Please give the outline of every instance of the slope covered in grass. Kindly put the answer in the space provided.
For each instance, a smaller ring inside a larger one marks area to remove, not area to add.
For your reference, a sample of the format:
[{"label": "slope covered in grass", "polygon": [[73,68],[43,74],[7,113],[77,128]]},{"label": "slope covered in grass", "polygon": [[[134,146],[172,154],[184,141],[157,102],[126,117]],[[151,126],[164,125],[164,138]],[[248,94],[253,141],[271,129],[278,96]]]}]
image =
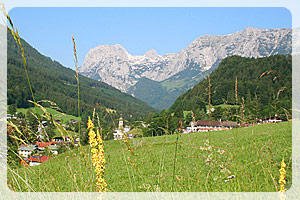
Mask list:
[{"label": "slope covered in grass", "polygon": [[[291,186],[292,163],[291,159],[292,145],[292,125],[289,121],[285,123],[257,125],[253,127],[242,128],[218,132],[196,133],[180,135],[170,135],[135,139],[130,142],[136,156],[131,155],[123,141],[105,141],[104,145],[106,161],[106,167],[105,178],[107,182],[109,191],[122,192],[141,191],[171,191],[204,192],[208,191],[239,192],[271,192],[278,191],[279,169],[283,157],[287,164],[287,189]],[[92,165],[88,145],[60,155],[36,167],[30,167],[18,169],[8,171],[8,186],[16,191],[43,191],[47,192],[62,191],[96,191],[94,170]],[[133,161],[130,163],[128,157]],[[228,179],[229,175],[233,178]]]},{"label": "slope covered in grass", "polygon": [[[79,120],[80,118],[75,116],[62,113],[54,109],[50,108],[45,108],[49,114],[50,113],[53,117],[54,119],[58,120],[62,120],[66,122],[72,120],[70,119],[74,119]],[[19,108],[18,107],[17,112],[21,112],[26,115],[27,115],[28,110],[31,109],[32,112],[35,113],[37,109],[38,114],[43,114],[45,113],[41,110],[42,109],[38,107],[36,108]]]}]

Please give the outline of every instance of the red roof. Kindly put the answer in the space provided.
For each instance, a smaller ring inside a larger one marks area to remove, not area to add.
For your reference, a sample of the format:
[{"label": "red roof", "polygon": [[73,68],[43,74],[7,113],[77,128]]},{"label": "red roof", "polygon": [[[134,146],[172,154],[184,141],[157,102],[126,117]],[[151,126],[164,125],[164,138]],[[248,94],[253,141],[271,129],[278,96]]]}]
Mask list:
[{"label": "red roof", "polygon": [[48,147],[52,144],[54,144],[54,142],[36,142],[35,145],[37,145],[39,147],[46,147],[47,146]]},{"label": "red roof", "polygon": [[27,161],[30,162],[41,162],[41,163],[46,161],[50,159],[48,156],[32,156],[28,158]]}]

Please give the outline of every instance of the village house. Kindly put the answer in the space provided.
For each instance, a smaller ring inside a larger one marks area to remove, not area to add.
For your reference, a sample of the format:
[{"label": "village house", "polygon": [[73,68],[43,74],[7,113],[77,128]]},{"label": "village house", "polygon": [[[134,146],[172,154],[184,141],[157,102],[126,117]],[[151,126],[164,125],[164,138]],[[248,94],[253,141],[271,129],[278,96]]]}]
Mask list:
[{"label": "village house", "polygon": [[7,114],[7,120],[10,119],[17,119],[17,117],[15,115]]},{"label": "village house", "polygon": [[36,142],[35,145],[37,145],[38,150],[43,151],[44,151],[46,147],[48,147],[55,142]]},{"label": "village house", "polygon": [[[62,142],[67,143],[73,142],[72,141],[72,140],[69,136],[66,136],[62,137],[55,137],[51,139],[51,142],[58,143],[64,143]],[[75,135],[74,137],[76,137]]]},{"label": "village house", "polygon": [[272,123],[276,123],[283,122],[287,121],[287,119],[283,119],[275,117],[271,118],[261,119],[256,119],[256,123],[259,124]]},{"label": "village house", "polygon": [[33,156],[29,157],[26,161],[29,165],[30,166],[35,166],[39,165],[44,162],[50,159],[50,157],[46,156]]},{"label": "village house", "polygon": [[121,117],[120,116],[118,129],[114,130],[115,132],[113,133],[114,139],[115,140],[119,140],[124,138],[124,134],[127,134],[127,136],[130,140],[131,139],[133,138],[133,134],[131,133],[127,133],[130,131],[130,127],[129,126],[125,126],[124,128],[124,125],[123,118]]},{"label": "village house", "polygon": [[28,158],[37,148],[37,146],[35,145],[28,145],[22,144],[18,149],[18,153],[21,157],[26,158]]}]

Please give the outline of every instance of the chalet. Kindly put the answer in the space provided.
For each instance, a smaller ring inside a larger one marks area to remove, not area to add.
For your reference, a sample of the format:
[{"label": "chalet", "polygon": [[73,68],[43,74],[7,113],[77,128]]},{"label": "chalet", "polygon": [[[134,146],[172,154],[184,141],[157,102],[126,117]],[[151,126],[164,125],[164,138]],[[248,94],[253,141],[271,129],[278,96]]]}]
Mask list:
[{"label": "chalet", "polygon": [[199,120],[195,123],[196,122],[191,122],[190,125],[192,126],[188,127],[187,128],[187,132],[199,132],[216,131],[226,130],[230,129],[235,128],[239,125],[235,122],[225,121],[220,121],[203,120]]},{"label": "chalet", "polygon": [[26,161],[29,165],[30,166],[35,166],[39,165],[44,162],[50,159],[48,156],[33,156],[29,157]]},{"label": "chalet", "polygon": [[22,144],[18,149],[18,153],[21,157],[25,158],[29,158],[27,157],[30,156],[35,150],[36,152],[37,146],[35,145],[28,145]]},{"label": "chalet", "polygon": [[131,139],[133,138],[133,134],[131,133],[127,133],[130,131],[130,127],[128,126],[122,127],[124,126],[123,122],[123,118],[121,116],[119,120],[119,125],[118,129],[114,130],[115,132],[113,133],[114,139],[115,140],[119,140],[124,138],[124,134],[127,134],[127,136],[130,140]]},{"label": "chalet", "polygon": [[51,139],[52,142],[57,143],[68,143],[72,141],[72,139],[71,138],[67,136],[62,136],[64,137],[55,137]]}]

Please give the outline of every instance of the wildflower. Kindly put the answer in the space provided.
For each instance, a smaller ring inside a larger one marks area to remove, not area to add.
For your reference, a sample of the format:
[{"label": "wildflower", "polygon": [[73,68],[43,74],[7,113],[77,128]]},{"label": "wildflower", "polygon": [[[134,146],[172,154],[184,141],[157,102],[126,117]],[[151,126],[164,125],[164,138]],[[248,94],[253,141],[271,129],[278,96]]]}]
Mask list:
[{"label": "wildflower", "polygon": [[98,192],[103,192],[107,191],[106,186],[107,186],[106,182],[103,177],[104,177],[105,167],[104,168],[105,163],[104,152],[104,148],[102,144],[103,141],[99,133],[99,131],[98,129],[96,134],[94,130],[94,125],[91,119],[89,117],[87,125],[89,131],[88,136],[89,134],[89,141],[91,149],[92,157],[92,162],[95,167],[96,175],[97,173],[96,183],[98,190]]},{"label": "wildflower", "polygon": [[286,163],[284,161],[284,157],[281,163],[281,169],[279,170],[280,172],[280,176],[279,180],[280,186],[280,192],[285,192],[286,188],[285,189],[286,179],[285,177],[286,173],[285,167],[286,169]]}]

